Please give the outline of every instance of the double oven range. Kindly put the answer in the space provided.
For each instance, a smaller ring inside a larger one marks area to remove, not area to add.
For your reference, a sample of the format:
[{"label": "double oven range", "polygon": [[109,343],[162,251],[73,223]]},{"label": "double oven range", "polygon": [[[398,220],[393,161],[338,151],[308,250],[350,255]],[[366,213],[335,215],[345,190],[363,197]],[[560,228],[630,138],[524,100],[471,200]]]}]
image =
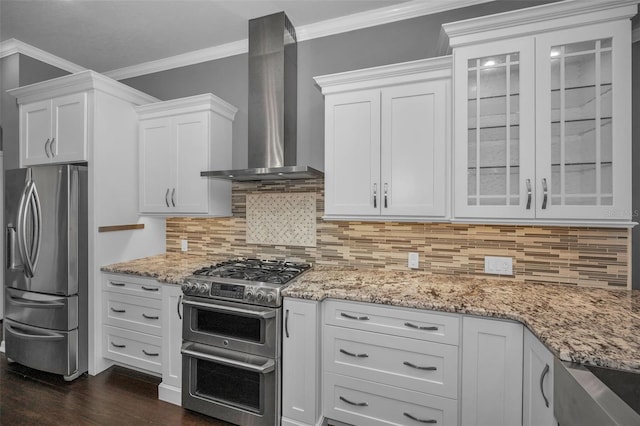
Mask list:
[{"label": "double oven range", "polygon": [[183,323],[182,368],[182,407],[239,425],[257,426],[278,424],[280,418],[282,297],[280,293],[284,286],[310,268],[310,264],[246,259],[222,262],[194,272],[182,285],[184,314]]}]

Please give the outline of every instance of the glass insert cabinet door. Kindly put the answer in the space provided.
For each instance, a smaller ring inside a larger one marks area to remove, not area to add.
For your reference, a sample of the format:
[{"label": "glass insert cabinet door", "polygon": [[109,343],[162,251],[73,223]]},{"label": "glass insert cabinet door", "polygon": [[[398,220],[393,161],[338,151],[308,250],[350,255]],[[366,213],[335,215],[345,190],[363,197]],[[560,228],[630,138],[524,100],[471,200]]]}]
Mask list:
[{"label": "glass insert cabinet door", "polygon": [[631,87],[625,70],[630,68],[630,64],[620,64],[631,56],[630,45],[624,31],[617,31],[609,25],[582,29],[579,35],[571,31],[560,32],[538,37],[536,41],[538,102],[537,109],[537,174],[538,217],[570,218],[630,219],[630,133],[624,105],[631,106],[627,98]]},{"label": "glass insert cabinet door", "polygon": [[531,218],[535,216],[535,193],[534,102],[533,39],[522,39],[456,49],[454,60],[455,64],[455,216],[460,217],[483,216],[513,218]]}]

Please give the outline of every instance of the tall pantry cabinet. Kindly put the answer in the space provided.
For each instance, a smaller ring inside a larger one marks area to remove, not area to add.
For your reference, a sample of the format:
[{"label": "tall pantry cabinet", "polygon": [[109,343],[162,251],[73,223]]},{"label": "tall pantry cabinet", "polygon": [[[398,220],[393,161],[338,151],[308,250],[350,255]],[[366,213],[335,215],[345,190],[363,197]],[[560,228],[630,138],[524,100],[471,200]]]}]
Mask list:
[{"label": "tall pantry cabinet", "polygon": [[627,225],[631,219],[631,64],[630,18],[637,13],[637,4],[629,1],[607,2],[563,2],[462,21],[443,25],[453,47],[455,104],[454,109],[454,217],[464,219],[506,219],[518,222],[591,224],[597,222],[606,226]]}]

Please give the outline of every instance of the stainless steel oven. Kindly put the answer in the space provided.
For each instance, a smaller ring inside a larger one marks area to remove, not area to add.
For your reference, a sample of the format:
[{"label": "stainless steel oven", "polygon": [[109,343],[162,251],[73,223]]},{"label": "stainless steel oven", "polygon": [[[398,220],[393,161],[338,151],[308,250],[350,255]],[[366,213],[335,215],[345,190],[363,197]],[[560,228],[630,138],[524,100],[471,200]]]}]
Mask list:
[{"label": "stainless steel oven", "polygon": [[280,292],[284,285],[311,267],[311,265],[277,261],[263,261],[250,259],[229,261],[196,271],[182,286],[184,314],[183,319],[182,372],[182,407],[233,423],[245,426],[272,426],[280,423],[281,396],[281,340],[282,304]]}]

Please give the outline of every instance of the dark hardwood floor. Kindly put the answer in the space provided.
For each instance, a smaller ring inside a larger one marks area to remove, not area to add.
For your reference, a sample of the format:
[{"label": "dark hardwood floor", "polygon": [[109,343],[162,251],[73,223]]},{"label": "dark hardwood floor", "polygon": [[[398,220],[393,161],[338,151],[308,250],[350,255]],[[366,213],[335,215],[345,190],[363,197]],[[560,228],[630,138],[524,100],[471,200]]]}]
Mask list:
[{"label": "dark hardwood floor", "polygon": [[181,408],[157,399],[157,389],[160,379],[121,367],[114,366],[96,376],[83,376],[69,383],[64,381],[62,377],[29,369],[18,364],[8,364],[4,354],[0,354],[0,425],[8,425],[178,425],[201,425],[228,426],[229,424]]}]

